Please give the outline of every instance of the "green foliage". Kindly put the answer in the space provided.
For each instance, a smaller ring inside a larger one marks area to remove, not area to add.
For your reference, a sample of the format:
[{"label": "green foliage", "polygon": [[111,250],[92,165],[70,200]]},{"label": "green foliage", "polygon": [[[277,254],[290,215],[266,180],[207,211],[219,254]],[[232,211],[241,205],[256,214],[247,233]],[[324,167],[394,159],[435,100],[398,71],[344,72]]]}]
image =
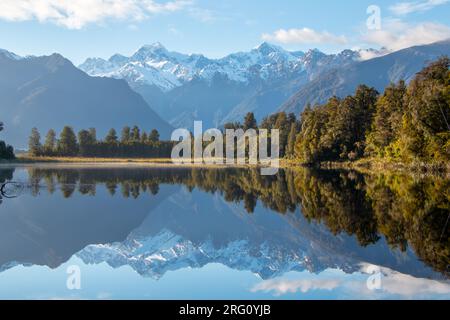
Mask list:
[{"label": "green foliage", "polygon": [[405,109],[399,141],[401,149],[401,157],[406,160],[435,161],[450,161],[450,154],[448,147],[450,140],[450,106],[449,102],[450,70],[449,72],[450,62],[449,58],[442,58],[431,64],[418,74],[409,86],[405,98]]},{"label": "green foliage", "polygon": [[295,155],[295,147],[296,139],[298,132],[298,127],[297,123],[293,122],[295,123],[291,123],[291,125],[287,141],[286,152],[286,156],[289,158],[293,158]]},{"label": "green foliage", "polygon": [[160,139],[160,135],[158,131],[159,130],[153,129],[150,134],[148,138],[148,140],[155,143],[159,141]]},{"label": "green foliage", "polygon": [[33,128],[31,131],[31,134],[29,138],[28,149],[29,147],[29,153],[34,156],[40,156],[43,152],[43,150],[41,142],[41,137],[39,132],[37,128]]},{"label": "green foliage", "polygon": [[290,114],[288,115],[284,112],[282,112],[273,114],[268,117],[264,118],[260,126],[260,129],[266,129],[270,131],[274,129],[279,130],[280,157],[286,157],[287,153],[289,134],[291,130],[291,125],[294,124],[299,127],[299,125],[294,114]]},{"label": "green foliage", "polygon": [[127,126],[123,128],[121,134],[121,142],[124,143],[129,142],[131,139],[131,131],[130,127]]},{"label": "green foliage", "polygon": [[77,138],[72,128],[68,126],[65,126],[62,131],[60,135],[60,139],[58,141],[57,145],[57,149],[58,155],[63,156],[74,156],[78,155],[79,147],[77,142]]},{"label": "green foliage", "polygon": [[131,140],[135,142],[140,141],[141,137],[140,139],[140,129],[136,126],[134,126],[131,132]]},{"label": "green foliage", "polygon": [[398,149],[394,145],[396,140],[399,136],[402,124],[402,120],[404,109],[404,97],[407,89],[404,81],[400,81],[397,85],[393,84],[387,87],[383,95],[377,100],[376,110],[372,126],[371,131],[368,135],[367,140],[366,154],[371,156],[386,157],[396,157],[398,152],[394,150]]},{"label": "green foliage", "polygon": [[78,134],[79,149],[79,153],[81,156],[85,156],[89,154],[90,153],[92,148],[95,148],[96,142],[97,144],[96,137],[96,133],[94,136],[94,132],[91,128],[91,130],[81,130]]},{"label": "green foliage", "polygon": [[245,131],[251,129],[257,129],[257,123],[254,113],[249,112],[251,113],[247,113],[247,115],[245,116],[243,128]]},{"label": "green foliage", "polygon": [[[131,131],[129,127],[123,128],[121,141],[117,138],[117,133],[115,129],[110,129],[104,140],[98,142],[95,127],[88,130],[80,130],[77,138],[72,128],[66,126],[60,134],[60,139],[56,142],[56,134],[53,129],[48,132],[44,146],[40,146],[40,136],[37,129],[33,129],[29,144],[35,146],[32,155],[37,156],[55,156],[68,157],[72,156],[93,157],[134,158],[146,157],[149,158],[170,158],[174,143],[170,141],[160,141],[159,131],[153,129],[148,137],[145,132],[141,135],[141,130],[135,126]],[[139,140],[134,139],[139,136]]]},{"label": "green foliage", "polygon": [[415,161],[432,162],[450,160],[450,74],[449,67],[450,63],[448,58],[442,58],[423,69],[407,87],[403,81],[388,86],[383,94],[379,97],[375,89],[362,85],[358,87],[354,95],[341,100],[335,97],[331,98],[326,104],[317,106],[313,108],[307,107],[301,116],[301,129],[296,139],[295,148],[295,154],[301,163],[311,164],[326,161],[356,160],[366,156],[400,160],[407,163]]},{"label": "green foliage", "polygon": [[[13,146],[7,145],[4,141],[0,140],[0,159],[3,159],[10,160],[15,158]],[[4,130],[4,126],[3,122],[0,121],[0,132]]]},{"label": "green foliage", "polygon": [[110,129],[106,137],[105,138],[105,142],[108,144],[113,145],[118,143],[118,139],[116,130],[113,128],[111,129]]},{"label": "green foliage", "polygon": [[52,129],[50,129],[47,134],[45,140],[45,142],[43,148],[44,154],[49,155],[54,155],[56,152],[56,132]]},{"label": "green foliage", "polygon": [[0,159],[2,159],[11,160],[15,158],[13,146],[8,145],[3,141],[0,140]]}]

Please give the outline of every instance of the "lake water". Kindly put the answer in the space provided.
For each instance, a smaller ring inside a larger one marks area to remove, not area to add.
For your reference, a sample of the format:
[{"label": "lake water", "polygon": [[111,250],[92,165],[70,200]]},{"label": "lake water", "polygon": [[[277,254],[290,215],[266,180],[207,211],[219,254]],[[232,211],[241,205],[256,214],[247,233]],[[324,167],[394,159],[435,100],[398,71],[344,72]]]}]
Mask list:
[{"label": "lake water", "polygon": [[95,167],[46,166],[4,167],[0,169],[0,182],[5,183],[0,201],[0,299],[328,299],[450,299],[449,267],[450,259],[450,180],[441,178],[421,178],[397,175],[365,176],[354,172],[312,171],[305,169],[286,170],[273,177],[264,177],[253,169],[218,169]]}]

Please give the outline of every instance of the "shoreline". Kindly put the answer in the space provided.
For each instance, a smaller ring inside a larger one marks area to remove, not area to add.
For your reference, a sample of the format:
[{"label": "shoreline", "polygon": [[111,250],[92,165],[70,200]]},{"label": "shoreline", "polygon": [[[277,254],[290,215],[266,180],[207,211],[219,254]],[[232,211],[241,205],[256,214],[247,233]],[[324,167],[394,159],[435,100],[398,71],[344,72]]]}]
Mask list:
[{"label": "shoreline", "polygon": [[[153,167],[157,168],[161,167],[188,168],[250,168],[261,167],[260,165],[242,164],[229,165],[225,164],[215,164],[175,163],[169,158],[103,158],[81,157],[28,157],[19,155],[15,160],[0,160],[0,167],[29,165],[77,167],[82,166],[105,167]],[[450,163],[438,163],[434,164],[428,163],[416,163],[408,164],[377,159],[371,159],[367,158],[352,162],[348,161],[342,162],[323,162],[312,165],[307,165],[299,163],[289,159],[280,159],[280,168],[286,169],[302,167],[307,168],[325,170],[352,170],[367,174],[374,173],[387,173],[392,172],[416,175],[436,175],[450,177]]]},{"label": "shoreline", "polygon": [[371,159],[361,159],[354,162],[347,161],[343,162],[324,162],[317,165],[316,168],[327,170],[353,170],[365,174],[374,174],[391,173],[406,174],[416,176],[438,176],[450,178],[450,163],[427,163],[419,162],[407,164],[406,163],[389,161],[380,159]]}]

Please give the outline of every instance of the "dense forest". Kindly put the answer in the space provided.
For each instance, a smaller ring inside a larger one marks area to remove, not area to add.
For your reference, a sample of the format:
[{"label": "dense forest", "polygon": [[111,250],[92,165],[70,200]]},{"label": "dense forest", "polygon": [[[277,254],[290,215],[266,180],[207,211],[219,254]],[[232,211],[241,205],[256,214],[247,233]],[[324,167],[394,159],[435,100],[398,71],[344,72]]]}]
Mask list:
[{"label": "dense forest", "polygon": [[282,170],[276,176],[261,176],[256,168],[248,169],[229,168],[224,170],[218,169],[184,169],[168,168],[164,171],[158,170],[138,169],[130,171],[99,170],[93,169],[76,169],[64,170],[41,168],[29,168],[31,192],[37,195],[44,185],[50,193],[61,192],[65,198],[69,198],[76,192],[85,195],[95,195],[97,187],[105,186],[111,195],[132,198],[158,194],[160,184],[183,184],[191,191],[197,188],[205,192],[222,194],[226,201],[241,203],[250,215],[254,212],[258,202],[276,212],[294,218],[298,208],[309,221],[323,224],[335,235],[344,234],[355,236],[361,246],[368,246],[376,243],[384,238],[391,247],[404,251],[411,247],[421,260],[449,277],[448,262],[450,258],[450,231],[448,227],[450,210],[450,179],[431,177],[418,179],[408,175],[384,174],[363,175],[353,171],[318,170],[305,168]]},{"label": "dense forest", "polygon": [[[15,158],[13,146],[8,145],[2,140],[0,140],[0,159],[3,159],[10,160]],[[3,122],[0,122],[0,132],[4,130],[4,126]]]},{"label": "dense forest", "polygon": [[[333,96],[325,105],[307,106],[297,121],[295,114],[276,113],[263,120],[259,128],[270,129],[280,129],[280,156],[291,159],[303,164],[313,165],[318,163],[332,161],[353,161],[363,158],[375,158],[410,163],[417,161],[431,163],[448,163],[450,157],[450,58],[444,57],[424,68],[408,85],[403,81],[388,86],[383,94],[365,85],[360,85],[353,95],[341,99]],[[244,123],[232,123],[225,125],[225,128],[258,128],[252,113],[246,116]]]},{"label": "dense forest", "polygon": [[115,129],[111,129],[103,140],[98,140],[95,128],[79,131],[77,136],[71,127],[67,126],[62,129],[58,140],[54,129],[50,129],[46,135],[44,143],[41,142],[41,136],[37,128],[33,128],[29,140],[29,151],[32,156],[87,157],[121,157],[134,158],[138,157],[157,158],[170,158],[173,142],[160,141],[160,136],[157,130],[153,130],[148,133],[141,131],[136,125],[132,128],[128,127],[124,127],[119,138]]},{"label": "dense forest", "polygon": [[418,73],[408,86],[402,81],[387,87],[384,93],[380,95],[375,89],[362,85],[358,87],[354,95],[341,99],[333,97],[326,104],[313,107],[307,107],[301,116],[301,130],[296,138],[295,155],[300,162],[310,164],[326,161],[356,160],[365,157],[381,158],[409,163],[414,161],[431,162],[446,162],[450,160],[450,59],[441,57]]}]

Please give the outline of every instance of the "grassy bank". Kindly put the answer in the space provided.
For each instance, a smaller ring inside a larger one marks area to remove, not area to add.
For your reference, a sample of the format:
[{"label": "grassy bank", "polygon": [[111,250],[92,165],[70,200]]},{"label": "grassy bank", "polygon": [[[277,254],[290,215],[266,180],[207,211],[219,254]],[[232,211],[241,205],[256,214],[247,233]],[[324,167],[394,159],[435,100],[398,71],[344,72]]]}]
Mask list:
[{"label": "grassy bank", "polygon": [[[355,170],[364,173],[394,172],[424,175],[439,175],[450,176],[450,163],[431,163],[417,162],[409,164],[379,159],[374,159],[367,158],[352,162],[348,161],[340,162],[324,162],[311,166],[322,169],[330,169]],[[115,158],[67,157],[35,157],[25,154],[21,154],[14,160],[7,161],[3,159],[0,164],[34,164],[38,163],[51,164],[90,164],[99,165],[104,164],[127,165],[150,165],[154,166],[173,165],[172,159],[168,158]],[[301,166],[305,166],[297,161],[290,159],[281,159],[279,165],[283,168],[289,168]],[[187,164],[183,166],[218,167],[223,167],[227,165]],[[253,167],[253,165],[237,165],[233,167]]]},{"label": "grassy bank", "polygon": [[157,158],[153,159],[147,158],[115,158],[101,157],[97,158],[91,157],[37,157],[25,155],[19,155],[16,160],[12,160],[11,162],[27,163],[148,163],[167,164],[172,163],[171,159],[165,158]]},{"label": "grassy bank", "polygon": [[[19,154],[15,160],[0,160],[0,164],[9,165],[25,165],[30,164],[68,166],[97,166],[95,167],[104,166],[122,166],[120,167],[130,166],[166,167],[168,166],[187,167],[216,168],[229,167],[229,165],[216,164],[180,163],[175,163],[169,158],[120,158],[98,157],[41,157],[29,156],[26,154]],[[239,165],[237,164],[232,167],[239,168],[253,167],[250,165]]]},{"label": "grassy bank", "polygon": [[356,170],[365,173],[369,173],[392,172],[413,174],[420,175],[437,175],[450,176],[450,163],[435,163],[415,162],[407,164],[406,163],[391,161],[380,159],[372,159],[368,158],[352,162],[348,161],[344,162],[325,162],[320,164],[320,168],[325,169],[337,169]]}]

